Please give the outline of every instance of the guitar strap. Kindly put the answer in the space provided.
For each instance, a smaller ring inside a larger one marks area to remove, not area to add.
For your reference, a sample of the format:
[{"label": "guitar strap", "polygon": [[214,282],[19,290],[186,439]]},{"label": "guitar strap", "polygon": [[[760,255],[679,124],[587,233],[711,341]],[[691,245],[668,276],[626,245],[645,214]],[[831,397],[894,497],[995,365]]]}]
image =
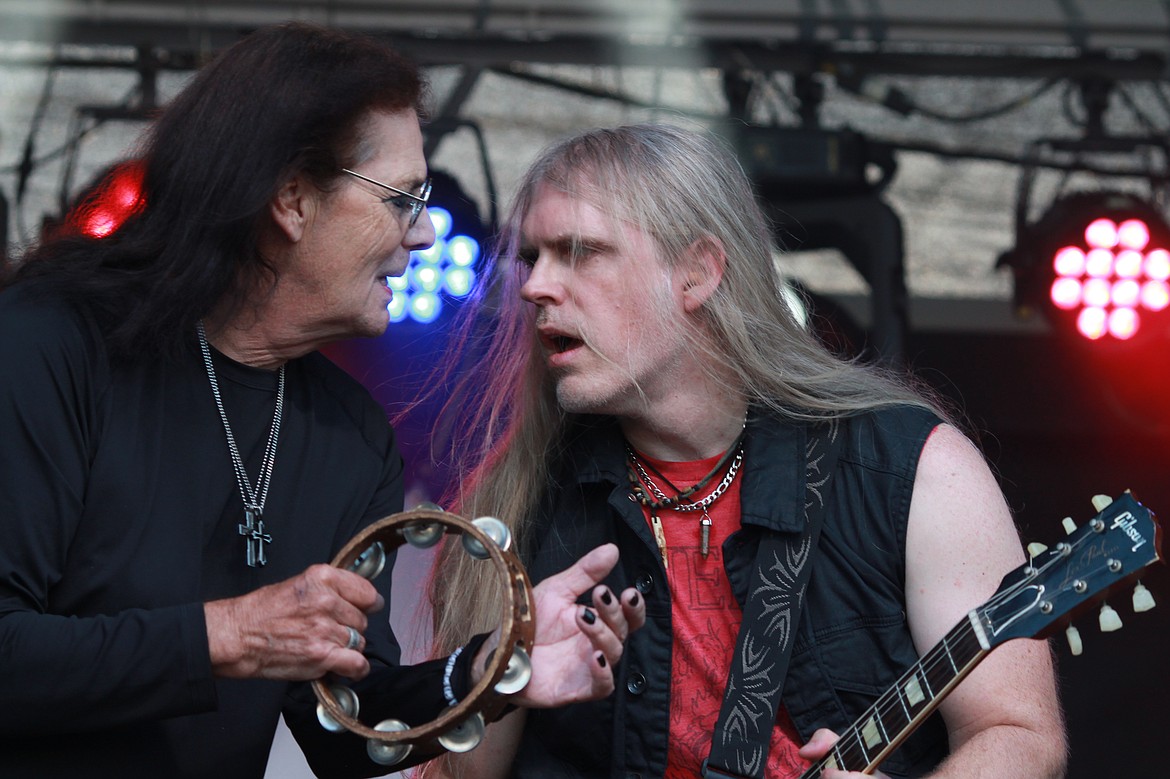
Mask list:
[{"label": "guitar strap", "polygon": [[811,429],[806,442],[805,531],[799,535],[767,531],[760,540],[721,709],[717,721],[708,758],[703,763],[700,775],[706,779],[763,779],[773,730],[800,616],[804,592],[812,567],[810,563],[824,520],[829,485],[844,436],[838,419]]}]

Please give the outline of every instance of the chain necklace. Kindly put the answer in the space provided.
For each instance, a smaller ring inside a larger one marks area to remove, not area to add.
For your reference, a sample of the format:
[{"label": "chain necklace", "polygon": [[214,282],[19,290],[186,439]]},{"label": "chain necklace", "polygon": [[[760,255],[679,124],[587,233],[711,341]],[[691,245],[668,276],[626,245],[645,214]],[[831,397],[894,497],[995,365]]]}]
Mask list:
[{"label": "chain necklace", "polygon": [[[699,481],[685,490],[680,490],[649,462],[643,463],[630,445],[626,444],[626,452],[631,467],[628,472],[632,496],[642,505],[650,509],[650,519],[656,542],[659,547],[664,569],[668,569],[665,536],[657,510],[664,508],[679,512],[702,511],[702,516],[699,521],[700,541],[700,551],[704,559],[709,556],[711,521],[707,508],[727,490],[734,481],[742,463],[744,431],[739,435],[710,472]],[[726,464],[727,470],[723,478],[711,493],[699,500],[689,500],[690,496],[704,488]],[[647,468],[655,474],[666,486],[675,491],[674,497],[666,495],[649,474]],[[653,499],[647,495],[643,485],[650,490]]]},{"label": "chain necklace", "polygon": [[[736,450],[736,454],[725,476],[718,486],[704,498],[698,501],[684,501],[684,493],[676,492],[676,497],[672,498],[664,494],[651,478],[644,468],[642,462],[628,446],[626,451],[640,478],[656,497],[655,507],[669,508],[676,511],[685,512],[700,510],[707,514],[706,508],[722,495],[734,480],[743,459],[742,443]],[[670,487],[675,488],[666,478],[659,473],[660,478]]]},{"label": "chain necklace", "polygon": [[204,363],[218,411],[223,425],[237,481],[245,507],[245,522],[238,525],[238,533],[246,539],[246,562],[249,567],[265,566],[267,562],[265,544],[272,543],[272,536],[266,532],[262,516],[271,480],[281,423],[285,386],[285,364],[280,365],[278,376],[278,387],[276,403],[272,424],[261,464],[261,471],[255,491],[251,486],[237,445],[225,411],[203,324],[201,320],[196,327]]}]

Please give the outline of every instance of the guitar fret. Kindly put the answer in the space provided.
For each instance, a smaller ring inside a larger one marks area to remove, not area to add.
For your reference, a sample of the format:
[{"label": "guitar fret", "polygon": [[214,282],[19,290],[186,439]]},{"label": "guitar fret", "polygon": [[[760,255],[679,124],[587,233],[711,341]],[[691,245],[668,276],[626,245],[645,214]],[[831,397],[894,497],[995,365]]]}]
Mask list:
[{"label": "guitar fret", "polygon": [[951,669],[949,662],[944,662],[941,657],[935,656],[935,662],[924,671],[924,675],[931,691],[930,694],[931,701],[935,698],[939,692],[946,688],[949,683],[954,679],[957,674]]},{"label": "guitar fret", "polygon": [[928,677],[920,663],[919,666],[919,671],[915,673],[925,685],[927,694],[931,700],[934,698],[934,693],[931,687]]},{"label": "guitar fret", "polygon": [[883,746],[889,742],[888,734],[886,732],[884,723],[876,709],[873,716],[869,717],[866,722],[861,731],[865,745],[871,751],[876,747]]},{"label": "guitar fret", "polygon": [[825,764],[827,768],[831,768],[841,770],[843,765],[841,759],[840,750],[838,745],[835,745],[826,759]]},{"label": "guitar fret", "polygon": [[926,700],[919,680],[917,668],[907,682],[905,686],[906,697],[912,707],[916,707]]},{"label": "guitar fret", "polygon": [[949,636],[944,636],[941,645],[943,651],[946,655],[948,660],[949,660],[953,671],[957,674],[959,670],[955,663],[954,658],[948,646],[948,640]]},{"label": "guitar fret", "polygon": [[893,691],[896,695],[901,705],[905,718],[906,724],[913,720],[900,686],[895,685]]},{"label": "guitar fret", "polygon": [[866,747],[864,739],[861,731],[855,728],[851,730],[850,734],[855,742],[861,754],[861,765],[867,765],[870,761],[869,753]]}]

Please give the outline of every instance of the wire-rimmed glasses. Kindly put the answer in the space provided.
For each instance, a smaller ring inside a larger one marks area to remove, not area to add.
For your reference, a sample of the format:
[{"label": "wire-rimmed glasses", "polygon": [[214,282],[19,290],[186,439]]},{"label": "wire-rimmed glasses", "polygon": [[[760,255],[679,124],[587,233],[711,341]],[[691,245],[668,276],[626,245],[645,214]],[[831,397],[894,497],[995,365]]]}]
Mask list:
[{"label": "wire-rimmed glasses", "polygon": [[403,198],[408,199],[410,206],[410,215],[408,223],[408,229],[413,227],[427,204],[431,193],[432,183],[429,177],[423,182],[419,196],[373,179],[349,169],[342,168],[342,172],[395,193],[396,197],[388,198],[383,201],[393,203],[404,211],[407,204],[393,202]]}]

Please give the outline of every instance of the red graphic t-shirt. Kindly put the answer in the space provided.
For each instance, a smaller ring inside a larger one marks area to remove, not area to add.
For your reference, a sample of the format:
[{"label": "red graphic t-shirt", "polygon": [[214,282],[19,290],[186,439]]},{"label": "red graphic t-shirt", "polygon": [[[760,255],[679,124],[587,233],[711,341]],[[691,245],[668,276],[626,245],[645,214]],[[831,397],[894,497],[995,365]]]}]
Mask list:
[{"label": "red graphic t-shirt", "polygon": [[[708,556],[703,557],[700,548],[702,511],[657,510],[665,539],[668,564],[667,578],[672,600],[672,684],[667,779],[694,779],[709,751],[743,614],[732,593],[723,564],[722,543],[741,526],[740,481],[739,477],[707,508],[711,522]],[[785,709],[781,706],[773,732],[766,779],[796,779],[812,764],[796,754],[801,742]],[[675,463],[656,460],[638,453],[640,458],[654,466],[672,484],[684,489],[700,481],[718,462],[721,455],[694,462]],[[709,485],[692,496],[692,501],[708,496],[725,476],[725,471],[715,475]],[[660,489],[669,496],[675,492],[655,479]],[[644,507],[644,514],[650,523],[650,510]]]}]

